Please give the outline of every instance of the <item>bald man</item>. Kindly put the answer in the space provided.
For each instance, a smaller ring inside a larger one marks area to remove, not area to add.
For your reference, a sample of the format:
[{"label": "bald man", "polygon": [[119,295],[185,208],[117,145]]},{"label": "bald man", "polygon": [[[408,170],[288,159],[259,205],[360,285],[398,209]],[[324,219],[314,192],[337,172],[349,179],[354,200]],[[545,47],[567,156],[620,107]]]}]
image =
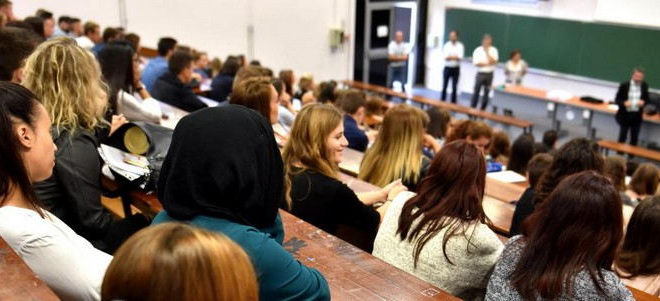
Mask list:
[{"label": "bald man", "polygon": [[392,88],[394,81],[400,81],[403,90],[405,91],[407,65],[408,55],[410,51],[410,46],[404,42],[404,36],[402,31],[396,31],[395,36],[395,40],[391,41],[388,46],[388,56],[389,64],[388,71],[389,73],[387,86]]}]

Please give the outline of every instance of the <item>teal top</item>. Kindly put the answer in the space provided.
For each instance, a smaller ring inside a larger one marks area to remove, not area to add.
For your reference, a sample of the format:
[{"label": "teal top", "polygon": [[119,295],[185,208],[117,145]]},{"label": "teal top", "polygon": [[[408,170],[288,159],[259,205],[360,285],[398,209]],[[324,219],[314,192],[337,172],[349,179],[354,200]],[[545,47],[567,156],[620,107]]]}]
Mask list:
[{"label": "teal top", "polygon": [[[254,227],[236,223],[226,219],[206,216],[198,216],[187,222],[195,226],[224,234],[243,248],[251,259],[255,269],[259,283],[259,290],[260,300],[330,300],[330,291],[326,281],[319,271],[305,266],[291,256],[283,247],[284,232],[281,218],[278,214],[272,227],[260,230]],[[153,224],[178,221],[162,211],[155,217]]]}]

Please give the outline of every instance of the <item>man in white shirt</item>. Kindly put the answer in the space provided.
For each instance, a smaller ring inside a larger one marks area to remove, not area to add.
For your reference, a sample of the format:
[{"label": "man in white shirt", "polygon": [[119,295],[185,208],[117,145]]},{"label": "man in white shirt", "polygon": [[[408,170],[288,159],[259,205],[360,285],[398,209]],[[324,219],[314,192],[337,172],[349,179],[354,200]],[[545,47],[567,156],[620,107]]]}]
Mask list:
[{"label": "man in white shirt", "polygon": [[84,35],[83,35],[75,39],[78,45],[83,48],[90,50],[98,43],[101,42],[102,38],[99,24],[89,21],[84,23],[83,30]]},{"label": "man in white shirt", "polygon": [[452,30],[449,34],[449,41],[444,44],[443,49],[443,54],[445,61],[445,65],[443,75],[443,86],[441,100],[446,101],[446,91],[450,78],[452,81],[452,89],[451,102],[456,104],[457,98],[457,84],[460,72],[460,61],[464,56],[464,46],[458,39],[458,34],[456,30]]},{"label": "man in white shirt", "polygon": [[482,45],[474,50],[472,57],[473,64],[477,67],[478,71],[475,82],[474,89],[471,101],[471,107],[476,108],[480,91],[483,86],[483,94],[481,106],[481,110],[485,110],[488,104],[490,90],[493,78],[493,74],[499,58],[497,49],[492,46],[492,37],[487,33],[482,40]]},{"label": "man in white shirt", "polygon": [[404,42],[403,31],[396,31],[395,36],[395,40],[391,41],[388,46],[388,61],[389,59],[388,73],[389,73],[387,86],[392,88],[394,81],[400,81],[403,90],[405,91],[406,77],[407,73],[406,71],[408,56],[410,49],[408,44]]}]

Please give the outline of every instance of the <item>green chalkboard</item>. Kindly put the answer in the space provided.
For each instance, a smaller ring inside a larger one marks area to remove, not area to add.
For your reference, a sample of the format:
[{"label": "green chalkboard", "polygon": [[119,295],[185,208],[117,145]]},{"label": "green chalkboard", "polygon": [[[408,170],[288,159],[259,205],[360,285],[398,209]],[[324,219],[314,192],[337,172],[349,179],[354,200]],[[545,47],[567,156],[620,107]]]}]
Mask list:
[{"label": "green chalkboard", "polygon": [[565,20],[488,12],[464,9],[447,9],[445,20],[445,37],[451,29],[457,29],[466,48],[466,56],[470,56],[472,51],[480,45],[480,40],[484,33],[489,33],[493,36],[494,42],[500,53],[500,61],[504,62],[508,59],[510,50],[519,49],[530,66],[536,68],[618,82],[627,79],[633,66],[642,66],[646,71],[646,79],[652,87],[660,87],[660,59],[655,53],[660,50],[660,31],[644,28],[629,27],[620,25]]}]

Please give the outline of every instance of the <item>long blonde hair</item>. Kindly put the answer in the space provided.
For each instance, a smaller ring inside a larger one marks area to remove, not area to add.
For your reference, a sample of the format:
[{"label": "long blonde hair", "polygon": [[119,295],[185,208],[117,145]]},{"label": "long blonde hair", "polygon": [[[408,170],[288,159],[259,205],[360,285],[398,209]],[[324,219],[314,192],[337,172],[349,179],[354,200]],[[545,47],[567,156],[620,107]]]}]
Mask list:
[{"label": "long blonde hair", "polygon": [[327,149],[327,142],[328,136],[342,123],[342,115],[334,106],[325,104],[312,104],[303,108],[297,115],[291,129],[289,138],[284,148],[283,154],[283,158],[285,165],[285,188],[287,201],[290,206],[290,196],[291,178],[296,174],[298,169],[307,170],[313,170],[332,178],[338,178],[339,166],[331,160],[331,155]]},{"label": "long blonde hair", "polygon": [[172,300],[258,300],[258,287],[254,269],[248,256],[241,247],[223,235],[180,223],[166,223],[141,230],[126,241],[116,253],[106,272],[101,291],[102,300],[147,300],[151,301]]},{"label": "long blonde hair", "polygon": [[26,62],[22,84],[34,93],[46,108],[56,128],[62,128],[72,131],[79,129],[93,130],[99,126],[104,125],[104,114],[108,106],[107,88],[102,79],[99,65],[92,53],[78,46],[74,40],[66,37],[58,37],[43,43],[28,58]]},{"label": "long blonde hair", "polygon": [[371,148],[367,150],[360,166],[359,178],[375,185],[383,187],[395,179],[402,178],[404,182],[417,182],[420,176],[420,170],[422,163],[422,142],[424,130],[424,112],[416,108],[402,104],[392,108],[385,114],[382,125],[377,138]]}]

